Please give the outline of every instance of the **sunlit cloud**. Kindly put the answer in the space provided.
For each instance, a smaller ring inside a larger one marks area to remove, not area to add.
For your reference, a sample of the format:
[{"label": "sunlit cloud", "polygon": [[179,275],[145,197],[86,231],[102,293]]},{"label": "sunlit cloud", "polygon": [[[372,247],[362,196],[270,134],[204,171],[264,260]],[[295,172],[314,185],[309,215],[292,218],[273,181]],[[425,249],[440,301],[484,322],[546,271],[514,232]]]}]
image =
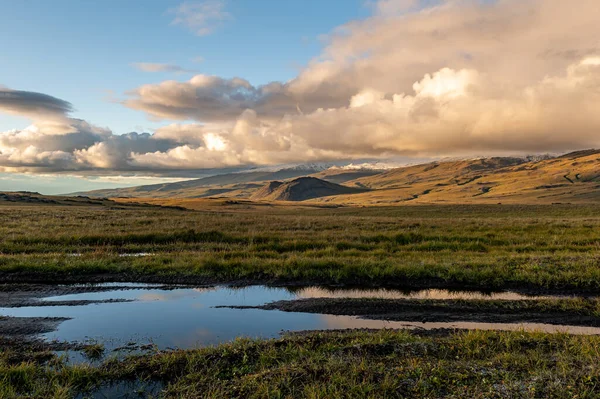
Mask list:
[{"label": "sunlit cloud", "polygon": [[[341,26],[330,35],[323,51],[289,81],[256,85],[241,77],[226,77],[198,74],[186,80],[169,80],[137,87],[128,92],[123,104],[165,124],[153,133],[114,134],[111,130],[69,117],[71,104],[47,95],[21,94],[10,101],[0,101],[0,109],[32,118],[32,126],[0,133],[0,171],[105,173],[109,174],[138,173],[175,175],[197,170],[369,158],[383,160],[391,156],[432,157],[557,152],[600,146],[600,50],[597,0],[579,0],[576,7],[561,0],[502,1],[488,2],[461,0],[439,2],[388,0],[378,2],[373,16]],[[221,2],[210,5],[206,3],[185,3],[181,16],[210,11],[188,23],[182,18],[177,24],[192,25],[201,33],[208,14],[225,12]],[[146,64],[147,70],[169,72],[168,64]]]}]

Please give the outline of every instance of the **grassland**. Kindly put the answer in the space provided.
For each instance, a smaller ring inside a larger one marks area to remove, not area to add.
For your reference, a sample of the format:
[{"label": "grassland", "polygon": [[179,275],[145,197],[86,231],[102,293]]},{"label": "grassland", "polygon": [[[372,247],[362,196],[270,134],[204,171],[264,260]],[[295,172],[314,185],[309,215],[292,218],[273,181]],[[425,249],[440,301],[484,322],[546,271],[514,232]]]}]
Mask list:
[{"label": "grassland", "polygon": [[[255,283],[305,285],[309,284],[416,288],[431,287],[487,289],[513,289],[531,292],[563,292],[600,293],[600,205],[422,205],[406,207],[320,207],[313,205],[278,205],[226,200],[186,200],[167,203],[188,207],[194,210],[113,204],[0,203],[0,289],[10,292],[13,282],[55,283],[60,282],[147,281],[194,283]],[[518,332],[448,331],[355,331],[312,332],[269,340],[241,340],[209,348],[155,352],[116,360],[98,343],[79,348],[89,359],[104,358],[88,364],[71,365],[50,351],[56,348],[35,342],[0,341],[0,397],[70,398],[79,393],[113,395],[115,385],[131,392],[154,387],[162,396],[177,398],[442,398],[595,398],[600,396],[600,337]],[[491,316],[502,315],[502,322],[528,321],[597,325],[600,312],[597,299],[578,298],[512,301],[444,300],[388,300],[368,299],[308,300],[268,305],[282,310],[355,315],[386,319],[440,315],[440,319],[498,321]]]},{"label": "grassland", "polygon": [[437,332],[383,331],[316,332],[266,341],[242,340],[212,348],[183,351],[160,352],[127,358],[123,361],[109,360],[98,366],[82,365],[72,367],[47,352],[35,350],[17,356],[8,349],[0,353],[0,397],[70,398],[79,392],[93,392],[98,388],[125,381],[137,381],[139,387],[159,384],[164,389],[161,396],[179,398],[432,398],[597,398],[600,391],[600,337],[514,332]]},{"label": "grassland", "polygon": [[[150,207],[133,208],[0,204],[0,282],[139,281],[188,282],[247,282],[405,287],[439,287],[538,290],[577,290],[600,293],[600,206],[588,205],[517,206],[507,205],[420,206],[363,208],[355,207],[329,208],[289,206],[254,205],[232,201],[195,201],[196,212]],[[150,253],[144,258],[121,254]]]}]

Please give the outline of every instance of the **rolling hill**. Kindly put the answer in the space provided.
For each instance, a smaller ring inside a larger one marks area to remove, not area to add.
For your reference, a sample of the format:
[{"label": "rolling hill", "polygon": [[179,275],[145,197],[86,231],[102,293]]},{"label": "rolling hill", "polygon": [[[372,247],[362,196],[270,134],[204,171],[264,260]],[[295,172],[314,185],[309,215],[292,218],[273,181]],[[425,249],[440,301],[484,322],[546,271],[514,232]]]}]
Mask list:
[{"label": "rolling hill", "polygon": [[[128,203],[124,203],[104,198],[92,198],[84,196],[64,196],[44,195],[36,192],[20,191],[16,192],[0,191],[0,206],[11,206],[16,205],[23,206],[36,206],[43,205],[62,206],[85,207],[92,207],[116,209],[142,208],[155,207],[165,207],[160,204],[148,204],[132,202]],[[170,208],[183,210],[179,206],[167,206]]]},{"label": "rolling hill", "polygon": [[366,189],[355,187],[349,187],[333,183],[313,177],[301,177],[291,181],[285,182],[270,182],[256,192],[251,197],[252,200],[273,201],[303,201],[312,199],[345,194],[353,194],[367,191]]},{"label": "rolling hill", "polygon": [[371,191],[350,196],[335,196],[319,200],[333,203],[362,205],[408,203],[529,203],[534,204],[566,202],[573,203],[600,202],[600,150],[588,150],[568,154],[551,159],[531,160],[516,158],[493,158],[432,163],[396,169],[374,176],[357,179],[346,183],[346,185],[371,189]]},{"label": "rolling hill", "polygon": [[512,203],[535,204],[570,203],[600,203],[600,150],[583,150],[556,157],[498,157],[440,161],[386,170],[378,170],[331,168],[325,170],[285,169],[274,172],[259,172],[235,173],[176,183],[111,190],[101,190],[85,194],[90,196],[168,199],[220,198],[247,199],[257,201],[309,201],[316,204],[345,205],[381,205],[435,203]]}]

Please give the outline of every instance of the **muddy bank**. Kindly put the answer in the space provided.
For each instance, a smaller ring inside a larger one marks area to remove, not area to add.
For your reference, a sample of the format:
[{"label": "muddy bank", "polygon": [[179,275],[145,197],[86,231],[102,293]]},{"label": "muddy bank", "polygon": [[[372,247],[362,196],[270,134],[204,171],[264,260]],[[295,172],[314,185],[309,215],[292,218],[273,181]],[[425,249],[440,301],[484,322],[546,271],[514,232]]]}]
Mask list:
[{"label": "muddy bank", "polygon": [[[120,299],[90,300],[48,300],[42,301],[44,298],[86,293],[103,292],[112,291],[116,289],[123,290],[135,289],[139,287],[134,283],[120,285],[116,288],[112,286],[76,285],[22,284],[0,284],[0,308],[10,308],[32,306],[78,306],[92,304],[126,302],[130,300]],[[177,287],[161,285],[160,288],[165,290],[177,288]]]},{"label": "muddy bank", "polygon": [[52,287],[58,284],[70,285],[79,284],[132,283],[160,284],[167,286],[185,285],[198,287],[220,285],[238,287],[261,285],[272,287],[284,287],[292,289],[299,289],[315,286],[334,289],[391,289],[409,292],[427,289],[443,289],[461,291],[496,292],[510,291],[525,295],[558,295],[591,297],[600,295],[600,289],[585,289],[565,287],[557,288],[550,288],[512,284],[504,284],[500,286],[460,284],[441,280],[400,280],[388,279],[380,281],[348,280],[341,282],[318,279],[304,279],[270,278],[261,276],[238,279],[224,278],[203,275],[185,274],[161,274],[115,273],[92,274],[78,273],[62,273],[0,272],[0,293],[3,286],[32,285]]},{"label": "muddy bank", "polygon": [[304,299],[278,301],[259,306],[234,306],[229,308],[240,309],[278,310],[286,312],[312,313],[345,316],[357,316],[363,319],[430,323],[439,322],[521,323],[529,323],[596,327],[600,326],[600,317],[597,313],[597,300],[566,299],[525,301],[521,300],[515,301],[493,300],[489,301],[473,300],[436,300],[343,298],[312,298]]},{"label": "muddy bank", "polygon": [[39,364],[44,364],[49,361],[57,358],[56,352],[72,350],[80,351],[85,349],[88,345],[78,343],[62,342],[48,342],[29,337],[25,339],[17,337],[4,337],[0,336],[0,348],[2,348],[2,359],[5,365],[18,365],[24,362]]},{"label": "muddy bank", "polygon": [[61,322],[68,320],[70,318],[52,317],[12,317],[0,316],[0,336],[7,337],[15,337],[24,338],[35,335],[47,333],[55,330]]}]

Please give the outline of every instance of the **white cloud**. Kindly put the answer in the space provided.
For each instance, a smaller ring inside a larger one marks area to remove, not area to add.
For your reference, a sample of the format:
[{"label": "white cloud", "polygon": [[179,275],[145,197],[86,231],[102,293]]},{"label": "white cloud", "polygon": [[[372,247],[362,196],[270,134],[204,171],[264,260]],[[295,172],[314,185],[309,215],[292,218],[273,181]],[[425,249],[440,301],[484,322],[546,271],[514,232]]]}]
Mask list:
[{"label": "white cloud", "polygon": [[381,159],[391,156],[430,157],[555,152],[600,146],[600,42],[600,26],[597,22],[597,0],[578,0],[577,8],[561,0],[500,0],[492,3],[472,0],[453,0],[420,10],[411,6],[401,12],[385,11],[392,3],[385,1],[374,16],[345,25],[333,33],[325,50],[292,80],[256,86],[244,79],[197,75],[184,82],[172,80],[145,85],[131,91],[124,105],[147,113],[151,118],[176,121],[157,130],[154,135],[134,133],[122,136],[64,116],[58,121],[34,120],[34,127],[0,133],[0,168],[46,171],[67,170],[158,173],[171,174],[198,169],[366,158]]},{"label": "white cloud", "polygon": [[205,36],[210,34],[216,30],[223,22],[232,18],[230,13],[226,11],[225,0],[205,0],[203,1],[187,1],[181,4],[177,7],[168,11],[176,16],[172,22],[174,25],[182,25],[194,33],[199,36]]},{"label": "white cloud", "polygon": [[[435,1],[383,0],[377,3],[375,15],[362,21],[352,22],[334,31],[325,50],[291,81],[255,86],[240,78],[227,80],[219,77],[198,75],[187,82],[168,82],[144,86],[134,91],[125,105],[147,112],[151,117],[176,120],[194,119],[202,123],[244,126],[248,134],[230,134],[229,145],[259,149],[251,159],[267,162],[274,158],[272,148],[283,154],[294,143],[312,154],[323,150],[330,156],[409,154],[444,155],[512,151],[557,151],[599,145],[597,108],[599,43],[600,28],[597,23],[598,3],[594,0],[579,0],[576,8],[561,0],[502,1],[486,2],[469,0]],[[248,112],[254,112],[251,123],[247,117]]]},{"label": "white cloud", "polygon": [[154,63],[148,63],[141,62],[137,63],[133,63],[132,66],[137,69],[144,72],[154,73],[161,72],[181,74],[182,73],[195,73],[196,71],[184,68],[180,66],[172,64]]}]

